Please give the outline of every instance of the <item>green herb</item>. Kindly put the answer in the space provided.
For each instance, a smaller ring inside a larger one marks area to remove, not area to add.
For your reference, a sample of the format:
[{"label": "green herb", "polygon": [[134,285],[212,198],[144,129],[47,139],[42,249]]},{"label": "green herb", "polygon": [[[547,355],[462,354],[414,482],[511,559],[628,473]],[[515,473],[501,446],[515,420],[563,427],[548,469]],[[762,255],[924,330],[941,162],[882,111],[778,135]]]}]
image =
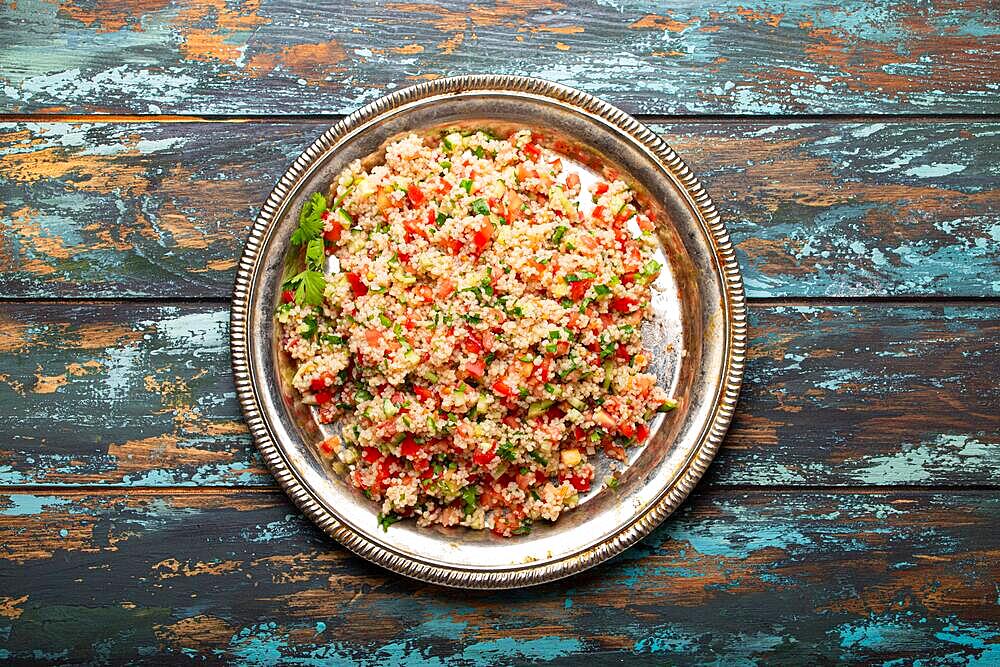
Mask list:
[{"label": "green herb", "polygon": [[558,349],[558,345],[554,343],[549,343],[544,346],[545,351],[550,354],[556,353]]},{"label": "green herb", "polygon": [[373,396],[370,392],[365,389],[359,389],[355,394],[355,399],[359,402],[371,400]]},{"label": "green herb", "polygon": [[303,323],[305,324],[306,328],[302,335],[306,338],[311,339],[315,337],[318,329],[318,322],[314,316],[308,316],[303,319]]},{"label": "green herb", "polygon": [[545,467],[548,463],[547,459],[541,455],[538,451],[528,451],[528,456]]},{"label": "green herb", "polygon": [[571,308],[575,306],[575,302],[570,298],[566,297],[560,301],[560,305],[564,308]]},{"label": "green herb", "polygon": [[382,528],[384,532],[387,532],[388,527],[401,520],[403,518],[391,512],[387,514],[378,513],[378,525]]},{"label": "green herb", "polygon": [[442,167],[440,168],[447,170],[451,168],[452,164],[450,161],[442,161],[438,164]]},{"label": "green herb", "polygon": [[474,487],[468,486],[462,490],[461,495],[465,505],[464,508],[464,512],[467,516],[471,514],[477,509],[477,495]]},{"label": "green herb", "polygon": [[529,517],[522,520],[522,521],[519,527],[511,532],[512,535],[525,535],[530,534],[531,530],[532,521]]},{"label": "green herb", "polygon": [[296,246],[307,243],[311,240],[320,236],[323,226],[322,215],[326,209],[326,198],[318,192],[312,195],[305,203],[300,211],[298,227],[291,237],[291,243]]},{"label": "green herb", "polygon": [[320,306],[323,301],[323,295],[325,287],[325,278],[323,273],[307,269],[301,272],[289,280],[286,284],[289,288],[295,290],[294,295],[295,300],[299,305],[306,304],[314,306]]},{"label": "green herb", "polygon": [[595,293],[600,297],[602,296],[606,296],[611,293],[611,289],[608,286],[601,284],[594,286]]},{"label": "green herb", "polygon": [[671,399],[667,399],[657,408],[657,412],[664,413],[669,412],[677,408],[678,404],[675,400]]},{"label": "green herb", "polygon": [[477,214],[486,215],[490,215],[490,210],[488,205],[485,200],[481,198],[477,198],[472,202],[471,207],[473,212]]},{"label": "green herb", "polygon": [[572,283],[581,281],[582,279],[573,273],[565,275],[564,279],[566,283]]},{"label": "green herb", "polygon": [[560,337],[560,331],[558,330],[553,330],[549,332],[548,337],[551,340],[558,340]]},{"label": "green herb", "polygon": [[574,244],[570,243],[572,242],[567,242],[565,246],[566,251],[571,251],[576,249]]},{"label": "green herb", "polygon": [[507,461],[514,461],[517,457],[514,443],[508,441],[500,445],[497,449],[497,453],[499,457]]},{"label": "green herb", "polygon": [[519,360],[526,363],[530,363],[533,361],[534,357],[530,354],[525,354],[520,357]]},{"label": "green herb", "polygon": [[436,225],[439,227],[444,224],[444,223],[448,218],[448,216],[441,212],[436,213]]},{"label": "green herb", "polygon": [[556,392],[556,388],[552,385],[548,383],[547,382],[544,386],[544,390],[548,393],[553,394]]},{"label": "green herb", "polygon": [[619,487],[619,480],[614,477],[608,477],[605,482],[605,484],[609,489],[613,490],[617,490]]},{"label": "green herb", "polygon": [[383,313],[379,313],[379,320],[383,327],[389,328],[392,325],[392,321]]},{"label": "green herb", "polygon": [[485,155],[485,151],[482,146],[476,146],[473,148],[473,152],[476,157],[482,159]]},{"label": "green herb", "polygon": [[594,273],[589,271],[583,271],[578,274],[580,280],[594,279],[598,276]]},{"label": "green herb", "polygon": [[492,352],[485,357],[484,362],[487,365],[491,364],[496,358],[496,354]]},{"label": "green herb", "polygon": [[519,397],[524,398],[528,396],[528,389],[524,387],[522,387],[518,389],[518,391]]},{"label": "green herb", "polygon": [[568,231],[568,227],[560,225],[554,231],[550,239],[553,244],[558,245],[567,231]]},{"label": "green herb", "polygon": [[324,242],[322,238],[315,238],[308,241],[306,249],[306,264],[309,269],[315,271],[322,272],[325,255],[324,248]]},{"label": "green herb", "polygon": [[467,193],[471,193],[472,186],[473,184],[472,180],[468,179],[464,179],[460,182],[459,186],[467,192]]},{"label": "green herb", "polygon": [[469,323],[476,324],[483,322],[481,316],[472,314],[466,314],[461,316]]}]

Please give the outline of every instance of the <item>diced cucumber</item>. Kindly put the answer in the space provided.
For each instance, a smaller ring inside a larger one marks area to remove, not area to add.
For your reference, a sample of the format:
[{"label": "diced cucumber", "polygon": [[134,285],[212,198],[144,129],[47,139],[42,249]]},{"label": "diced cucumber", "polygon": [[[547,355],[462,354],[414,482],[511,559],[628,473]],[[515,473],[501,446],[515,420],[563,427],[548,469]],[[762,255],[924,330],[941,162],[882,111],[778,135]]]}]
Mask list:
[{"label": "diced cucumber", "polygon": [[462,146],[464,139],[460,132],[454,132],[444,136],[443,143],[446,149],[450,151],[454,151]]},{"label": "diced cucumber", "polygon": [[533,402],[529,405],[528,416],[530,418],[534,418],[542,415],[554,404],[554,400],[542,400]]}]

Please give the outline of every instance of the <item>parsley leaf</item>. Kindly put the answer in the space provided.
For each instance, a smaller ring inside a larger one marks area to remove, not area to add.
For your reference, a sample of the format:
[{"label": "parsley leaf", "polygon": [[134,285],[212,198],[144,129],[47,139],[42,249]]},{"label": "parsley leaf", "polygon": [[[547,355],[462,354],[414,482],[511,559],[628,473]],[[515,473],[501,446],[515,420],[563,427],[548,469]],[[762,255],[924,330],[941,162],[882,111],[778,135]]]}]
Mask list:
[{"label": "parsley leaf", "polygon": [[323,297],[325,286],[325,279],[323,274],[319,272],[310,270],[305,270],[293,277],[289,282],[295,289],[295,302],[302,305],[303,303],[314,306],[320,306],[323,301]]},{"label": "parsley leaf", "polygon": [[306,250],[306,262],[308,267],[314,271],[322,272],[324,259],[325,259],[324,242],[322,238],[314,238],[308,242]]},{"label": "parsley leaf", "polygon": [[326,209],[326,198],[318,192],[312,195],[303,206],[299,216],[299,225],[291,238],[291,243],[296,247],[320,236],[323,226],[322,215]]}]

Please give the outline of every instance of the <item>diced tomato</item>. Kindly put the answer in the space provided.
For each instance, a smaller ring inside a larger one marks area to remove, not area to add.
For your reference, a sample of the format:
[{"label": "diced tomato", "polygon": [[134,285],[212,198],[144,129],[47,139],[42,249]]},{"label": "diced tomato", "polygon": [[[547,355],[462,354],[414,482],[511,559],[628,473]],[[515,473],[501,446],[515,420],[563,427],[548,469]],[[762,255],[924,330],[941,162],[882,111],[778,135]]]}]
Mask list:
[{"label": "diced tomato", "polygon": [[610,304],[611,309],[621,313],[627,313],[631,312],[638,302],[634,299],[630,297],[615,297],[611,299]]},{"label": "diced tomato", "polygon": [[283,290],[281,297],[283,303],[291,303],[294,299],[294,292],[291,290]]},{"label": "diced tomato", "polygon": [[523,163],[518,165],[516,173],[517,178],[519,182],[523,182],[528,179],[531,175]]},{"label": "diced tomato", "polygon": [[477,378],[482,378],[485,373],[485,362],[481,359],[474,362],[470,362],[465,365],[465,369],[469,374],[474,376]]},{"label": "diced tomato", "polygon": [[476,248],[476,253],[481,253],[489,242],[493,233],[492,223],[485,222],[473,235],[473,242]]},{"label": "diced tomato", "polygon": [[580,181],[578,173],[573,173],[569,174],[566,178],[566,184],[568,188],[574,188],[579,185]]},{"label": "diced tomato", "polygon": [[535,479],[534,475],[529,473],[521,474],[520,473],[516,476],[515,481],[518,487],[522,490],[526,490],[534,483]]},{"label": "diced tomato", "polygon": [[595,195],[599,195],[603,194],[609,190],[609,184],[601,180],[595,187]]},{"label": "diced tomato", "polygon": [[598,219],[602,219],[605,207],[601,206],[595,206],[591,214],[593,218]]},{"label": "diced tomato", "polygon": [[378,460],[381,456],[379,450],[373,447],[362,447],[362,457],[364,461],[369,463],[373,463]]},{"label": "diced tomato", "polygon": [[634,425],[629,423],[625,423],[619,426],[619,432],[624,436],[630,438],[634,436],[636,431]]},{"label": "diced tomato", "polygon": [[453,292],[455,288],[454,282],[448,278],[444,278],[439,284],[436,294],[437,298],[445,298]]},{"label": "diced tomato", "polygon": [[563,356],[567,354],[569,350],[570,345],[568,341],[559,341],[557,344],[557,355]]},{"label": "diced tomato", "polygon": [[592,280],[580,280],[570,284],[570,294],[572,299],[577,301],[583,298],[593,282]]},{"label": "diced tomato", "polygon": [[583,428],[579,426],[574,426],[573,435],[574,439],[578,442],[584,441],[587,435]]},{"label": "diced tomato", "polygon": [[520,428],[521,424],[517,417],[513,415],[507,415],[501,420],[504,424],[515,430]]},{"label": "diced tomato", "polygon": [[378,346],[382,339],[382,335],[380,331],[374,328],[370,328],[365,331],[365,336],[367,343],[373,347]]},{"label": "diced tomato", "polygon": [[647,217],[643,216],[638,218],[637,223],[638,227],[643,231],[652,231],[654,227],[653,222]]},{"label": "diced tomato", "polygon": [[431,208],[428,212],[427,224],[431,226],[436,225],[436,211]]},{"label": "diced tomato", "polygon": [[622,275],[621,280],[623,284],[631,284],[635,282],[636,278],[636,273],[631,272]]},{"label": "diced tomato", "polygon": [[537,470],[535,473],[535,486],[542,486],[548,482],[549,480],[548,476],[541,470]]},{"label": "diced tomato", "polygon": [[584,492],[590,489],[591,483],[590,479],[579,475],[575,475],[569,478],[569,483],[579,492]]},{"label": "diced tomato", "polygon": [[523,150],[529,157],[534,160],[538,160],[541,156],[541,152],[539,148],[533,143],[528,143]]},{"label": "diced tomato", "polygon": [[415,442],[411,436],[407,436],[400,442],[400,451],[401,455],[408,458],[412,458],[422,450],[421,446]]},{"label": "diced tomato", "polygon": [[401,262],[405,264],[409,262],[410,258],[410,255],[406,253],[400,252],[397,251],[397,255],[400,261]]},{"label": "diced tomato", "polygon": [[317,392],[323,390],[327,386],[325,377],[319,377],[315,378],[311,381],[310,388],[313,392]]},{"label": "diced tomato", "polygon": [[359,297],[364,296],[368,293],[368,288],[361,280],[360,276],[354,272],[346,272],[345,275],[355,296]]},{"label": "diced tomato", "polygon": [[507,397],[511,397],[515,395],[515,393],[512,388],[507,385],[504,381],[500,380],[494,382],[491,387],[493,391],[499,395]]},{"label": "diced tomato", "polygon": [[341,237],[342,231],[342,227],[335,221],[333,224],[331,229],[325,231],[323,235],[324,239],[330,242],[334,242],[338,241]]},{"label": "diced tomato", "polygon": [[649,430],[648,426],[644,423],[640,423],[636,425],[636,438],[639,443],[641,443],[645,441],[649,434]]},{"label": "diced tomato", "polygon": [[619,344],[616,349],[615,353],[615,357],[621,360],[626,362],[630,360],[631,356],[627,350],[626,346]]},{"label": "diced tomato", "polygon": [[483,346],[479,339],[475,336],[468,336],[464,341],[463,346],[466,352],[473,354],[481,354],[484,350]]},{"label": "diced tomato", "polygon": [[314,397],[318,404],[323,405],[330,402],[332,399],[332,393],[325,391],[319,391],[314,394]]},{"label": "diced tomato", "polygon": [[493,447],[485,452],[478,448],[473,452],[473,461],[477,464],[485,466],[495,459],[497,458],[496,449],[495,444]]},{"label": "diced tomato", "polygon": [[451,254],[456,255],[460,253],[463,246],[462,240],[453,238],[449,238],[444,241],[445,246],[450,250]]},{"label": "diced tomato", "polygon": [[557,404],[546,411],[546,416],[550,419],[559,419],[565,416],[565,413]]},{"label": "diced tomato", "polygon": [[420,236],[426,239],[428,238],[428,233],[423,227],[419,226],[416,221],[404,220],[403,225],[407,236],[406,241],[410,242],[413,236]]},{"label": "diced tomato", "polygon": [[550,378],[550,374],[551,360],[546,356],[539,365],[534,367],[533,374],[542,382],[548,382]]},{"label": "diced tomato", "polygon": [[422,205],[426,198],[423,192],[414,184],[410,184],[407,189],[407,195],[411,203],[416,207]]},{"label": "diced tomato", "polygon": [[424,401],[431,399],[433,397],[433,393],[431,389],[417,385],[414,385],[413,390],[417,397]]},{"label": "diced tomato", "polygon": [[[430,468],[430,460],[425,456],[416,456],[413,461],[413,470],[419,473],[427,471],[433,474],[433,472]],[[424,478],[424,475],[420,476]]]}]

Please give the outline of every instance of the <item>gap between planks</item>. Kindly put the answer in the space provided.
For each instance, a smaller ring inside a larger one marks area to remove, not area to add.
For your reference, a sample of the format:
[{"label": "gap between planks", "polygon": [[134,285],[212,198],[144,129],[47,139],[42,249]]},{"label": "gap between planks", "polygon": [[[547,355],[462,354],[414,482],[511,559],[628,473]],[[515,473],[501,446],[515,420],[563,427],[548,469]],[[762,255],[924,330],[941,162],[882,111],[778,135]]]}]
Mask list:
[{"label": "gap between planks", "polygon": [[[899,124],[916,123],[993,122],[1000,121],[1000,114],[798,114],[680,114],[676,115],[632,113],[635,118],[647,124],[758,124],[823,122],[848,124],[857,123],[890,123]],[[281,124],[326,122],[335,123],[345,118],[346,114],[292,114],[284,115],[250,114],[229,115],[217,114],[179,114],[175,115],[133,114],[54,114],[36,113],[28,114],[0,113],[0,123],[26,122],[69,123],[85,122],[98,123],[162,123],[212,123],[249,124],[260,123]]]}]

